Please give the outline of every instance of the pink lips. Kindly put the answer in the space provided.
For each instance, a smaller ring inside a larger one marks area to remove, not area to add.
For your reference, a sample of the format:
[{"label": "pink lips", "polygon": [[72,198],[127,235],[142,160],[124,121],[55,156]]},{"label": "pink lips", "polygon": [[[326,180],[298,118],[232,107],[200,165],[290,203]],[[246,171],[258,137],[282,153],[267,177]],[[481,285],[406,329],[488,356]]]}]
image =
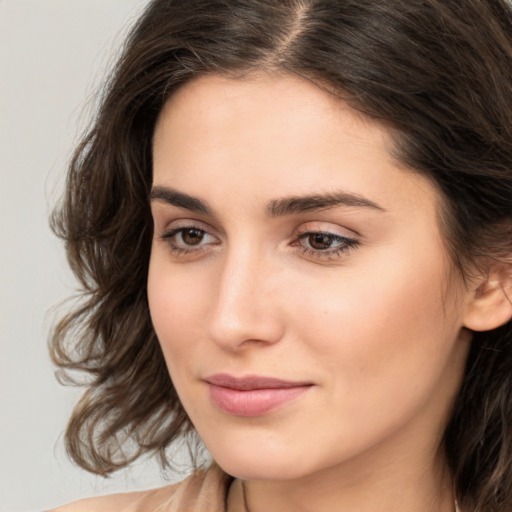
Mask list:
[{"label": "pink lips", "polygon": [[208,385],[211,399],[216,406],[224,412],[231,415],[249,417],[262,415],[271,411],[305,393],[312,385],[311,383],[286,381],[268,377],[250,376],[238,378],[225,374],[215,374],[204,379]]}]

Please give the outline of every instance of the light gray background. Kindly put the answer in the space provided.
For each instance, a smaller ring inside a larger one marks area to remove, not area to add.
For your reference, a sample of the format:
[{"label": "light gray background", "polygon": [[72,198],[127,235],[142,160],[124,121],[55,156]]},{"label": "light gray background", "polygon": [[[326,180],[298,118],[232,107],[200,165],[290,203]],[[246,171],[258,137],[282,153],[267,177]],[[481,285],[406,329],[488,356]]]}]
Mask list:
[{"label": "light gray background", "polygon": [[146,462],[107,480],[89,475],[71,464],[64,453],[61,435],[78,391],[60,386],[55,380],[46,347],[48,332],[53,316],[49,310],[72,292],[74,283],[67,270],[62,247],[49,231],[47,219],[50,209],[61,193],[66,163],[81,128],[86,127],[90,111],[90,101],[126,31],[148,0],[0,0],[0,349],[0,512],[21,512],[40,511],[82,497],[163,485],[157,464]]}]

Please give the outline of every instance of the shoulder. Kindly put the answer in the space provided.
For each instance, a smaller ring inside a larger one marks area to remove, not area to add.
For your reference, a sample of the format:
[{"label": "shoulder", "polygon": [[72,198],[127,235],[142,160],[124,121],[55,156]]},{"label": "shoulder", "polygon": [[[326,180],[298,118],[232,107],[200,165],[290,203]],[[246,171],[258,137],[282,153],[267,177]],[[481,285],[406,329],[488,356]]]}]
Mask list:
[{"label": "shoulder", "polygon": [[123,493],[83,499],[54,509],[48,512],[135,512],[149,510],[158,506],[173,497],[180,488],[188,479],[180,483],[146,491]]},{"label": "shoulder", "polygon": [[194,473],[181,482],[152,490],[117,494],[85,499],[54,509],[48,512],[150,512],[157,509],[167,512],[182,512],[186,510],[201,512],[224,512],[228,491],[232,478],[221,470],[215,463],[206,471],[201,470]]}]

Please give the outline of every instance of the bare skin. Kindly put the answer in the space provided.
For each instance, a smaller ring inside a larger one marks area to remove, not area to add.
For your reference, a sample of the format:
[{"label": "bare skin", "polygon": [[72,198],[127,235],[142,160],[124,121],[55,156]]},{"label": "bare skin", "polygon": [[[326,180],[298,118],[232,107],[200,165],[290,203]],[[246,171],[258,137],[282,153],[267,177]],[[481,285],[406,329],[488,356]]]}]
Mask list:
[{"label": "bare skin", "polygon": [[[449,413],[460,384],[471,336],[465,328],[475,317],[475,285],[466,289],[457,277],[449,277],[451,266],[437,221],[438,192],[422,175],[401,169],[390,157],[390,134],[311,83],[293,76],[271,76],[260,74],[237,81],[209,75],[183,86],[166,104],[158,122],[154,140],[154,191],[152,205],[155,227],[148,286],[151,314],[171,375],[184,406],[211,454],[225,471],[243,480],[250,512],[297,511],[392,512],[454,512],[452,484],[440,444]],[[261,376],[308,384],[307,391],[268,412],[247,416],[221,406],[212,398],[209,376],[221,373],[236,377]]]}]

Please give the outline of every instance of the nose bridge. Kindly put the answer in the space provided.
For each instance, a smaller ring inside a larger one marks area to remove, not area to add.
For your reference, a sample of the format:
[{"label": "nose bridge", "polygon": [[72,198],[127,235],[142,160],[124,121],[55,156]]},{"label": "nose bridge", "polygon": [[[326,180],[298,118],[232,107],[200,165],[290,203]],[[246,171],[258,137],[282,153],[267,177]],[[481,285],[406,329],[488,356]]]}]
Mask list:
[{"label": "nose bridge", "polygon": [[276,305],[275,280],[271,259],[249,241],[227,249],[223,259],[222,267],[219,273],[215,300],[210,311],[209,326],[209,334],[213,341],[222,346],[233,349],[242,345],[247,341],[257,341],[267,343],[273,343],[282,336],[281,325]]}]

